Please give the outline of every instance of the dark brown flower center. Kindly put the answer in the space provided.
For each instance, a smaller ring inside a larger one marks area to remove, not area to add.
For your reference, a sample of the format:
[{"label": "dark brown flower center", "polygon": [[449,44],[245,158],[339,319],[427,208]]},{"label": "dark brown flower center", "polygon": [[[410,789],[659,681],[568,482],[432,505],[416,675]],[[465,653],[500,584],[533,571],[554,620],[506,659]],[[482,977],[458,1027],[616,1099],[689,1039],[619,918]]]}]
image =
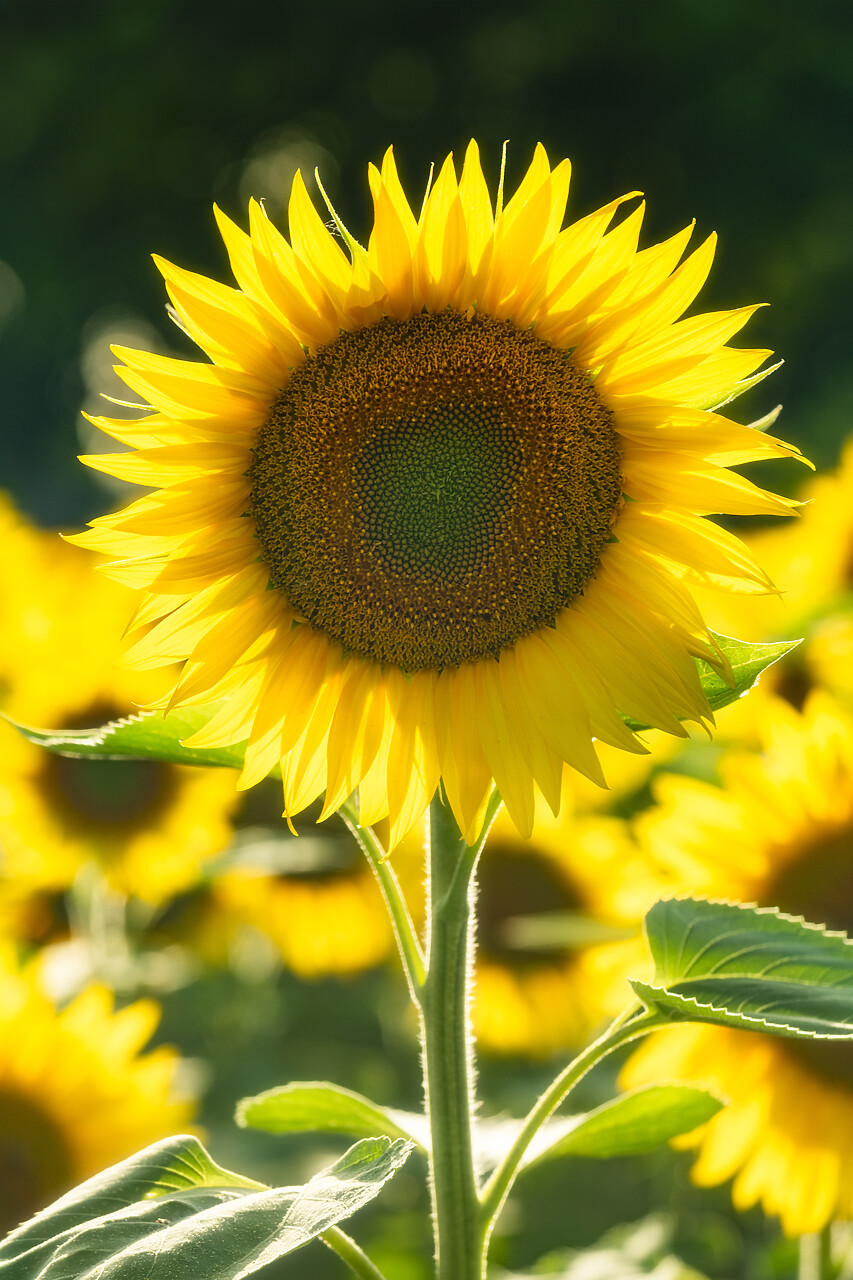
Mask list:
[{"label": "dark brown flower center", "polygon": [[621,498],[620,454],[611,414],[572,359],[532,334],[477,312],[470,317],[449,310],[345,333],[295,371],[259,433],[251,469],[251,513],[270,580],[302,618],[350,653],[411,671],[449,667],[499,653],[538,626],[551,625],[594,576]]}]

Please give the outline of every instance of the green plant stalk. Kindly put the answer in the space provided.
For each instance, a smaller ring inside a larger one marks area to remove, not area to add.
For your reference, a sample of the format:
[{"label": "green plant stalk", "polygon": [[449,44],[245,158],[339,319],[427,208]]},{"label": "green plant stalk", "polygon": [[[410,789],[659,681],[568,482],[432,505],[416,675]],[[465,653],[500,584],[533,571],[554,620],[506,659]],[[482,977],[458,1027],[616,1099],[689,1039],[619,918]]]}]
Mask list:
[{"label": "green plant stalk", "polygon": [[362,1280],[385,1280],[383,1274],[367,1256],[352,1238],[335,1225],[321,1233],[320,1239],[345,1262],[351,1271]]},{"label": "green plant stalk", "polygon": [[426,968],[424,954],[410,913],[399,883],[386,851],[376,836],[372,828],[359,825],[357,806],[350,798],[337,811],[365,855],[381,889],[392,923],[402,964],[412,999],[419,1005],[421,992],[426,976]]},{"label": "green plant stalk", "polygon": [[479,1191],[473,1153],[474,1069],[469,1019],[473,940],[473,876],[479,854],[501,801],[493,792],[480,840],[473,846],[464,844],[450,811],[438,798],[430,808],[427,975],[420,1001],[426,1102],[431,1132],[430,1180],[435,1238],[437,1280],[481,1280],[483,1268]]},{"label": "green plant stalk", "polygon": [[581,1079],[600,1061],[620,1046],[665,1024],[668,1020],[638,1004],[619,1016],[597,1040],[591,1044],[560,1073],[542,1094],[529,1113],[516,1139],[484,1187],[481,1199],[481,1218],[484,1254],[493,1227],[519,1171],[525,1154],[535,1134]]},{"label": "green plant stalk", "polygon": [[806,1234],[799,1238],[798,1280],[829,1280],[834,1274],[831,1257],[831,1224],[827,1224],[820,1232]]}]

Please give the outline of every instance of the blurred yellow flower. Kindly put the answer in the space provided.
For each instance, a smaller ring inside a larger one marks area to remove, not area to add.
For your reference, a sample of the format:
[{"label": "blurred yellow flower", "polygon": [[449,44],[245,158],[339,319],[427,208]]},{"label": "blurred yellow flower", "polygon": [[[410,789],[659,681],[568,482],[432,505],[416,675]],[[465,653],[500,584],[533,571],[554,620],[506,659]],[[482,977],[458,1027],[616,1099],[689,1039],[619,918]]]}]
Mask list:
[{"label": "blurred yellow flower", "polygon": [[[838,930],[853,931],[853,719],[824,692],[810,695],[802,715],[780,700],[763,705],[759,724],[764,753],[729,752],[721,763],[722,788],[676,776],[662,776],[655,785],[658,804],[636,823],[642,846],[676,891],[776,906],[789,913]],[[638,1050],[623,1071],[623,1084],[631,1087],[651,1081],[684,1079],[712,1087],[730,1098],[731,1105],[683,1143],[700,1148],[692,1176],[705,1186],[734,1176],[733,1199],[739,1209],[760,1203],[767,1213],[778,1214],[789,1235],[816,1231],[832,1218],[853,1216],[853,1050],[848,1044],[775,1038],[721,1028],[690,1027],[662,1032]]]},{"label": "blurred yellow flower", "polygon": [[[30,744],[6,724],[0,726],[0,901],[23,907],[22,896],[68,887],[87,860],[97,857],[109,881],[120,890],[158,904],[196,880],[205,860],[225,848],[231,833],[229,817],[238,800],[234,774],[226,770],[185,768],[153,761],[98,762],[65,758]],[[84,727],[130,713],[162,687],[159,677],[117,668],[118,648],[132,596],[128,590],[93,572],[96,556],[63,543],[57,535],[33,529],[5,504],[0,507],[0,524],[5,525],[6,551],[0,573],[5,620],[0,643],[0,709],[19,722],[56,729]]]},{"label": "blurred yellow flower", "polygon": [[716,242],[712,235],[680,264],[693,227],[638,252],[642,205],[608,231],[627,195],[562,229],[571,171],[567,160],[552,168],[541,145],[514,195],[493,205],[473,141],[459,178],[448,156],[415,218],[389,151],[369,173],[375,221],[366,250],[336,221],[349,255],[312,204],[300,173],[292,183],[288,242],[253,200],[248,235],[216,210],[239,291],[158,260],[180,323],[213,363],[194,363],[116,347],[122,377],[155,411],[134,421],[99,418],[97,424],[135,451],[87,457],[93,467],[157,490],[116,514],[99,518],[77,542],[120,559],[109,572],[147,593],[127,658],[146,667],[183,661],[183,673],[166,701],[176,706],[224,703],[191,742],[198,746],[249,741],[241,785],[249,787],[281,764],[286,813],[298,813],[324,792],[326,816],[357,788],[363,823],[390,816],[392,845],[420,818],[440,780],[461,829],[473,840],[493,779],[519,832],[531,832],[536,788],[556,810],[564,761],[600,783],[593,738],[632,752],[642,750],[617,712],[683,736],[682,719],[709,719],[693,656],[725,668],[688,590],[695,581],[762,591],[771,585],[738,540],[703,518],[708,513],[787,514],[792,507],[727,468],[798,451],[710,410],[737,394],[770,353],[726,346],[755,307],[680,318],[706,281]]},{"label": "blurred yellow flower", "polygon": [[142,999],[115,1013],[112,994],[102,986],[88,986],[59,1012],[44,992],[34,965],[19,969],[8,947],[1,947],[0,960],[0,1230],[8,1230],[81,1181],[169,1133],[185,1131],[193,1116],[193,1106],[173,1098],[178,1054],[167,1046],[141,1053],[160,1019],[157,1004]]},{"label": "blurred yellow flower", "polygon": [[[249,924],[272,940],[286,968],[306,979],[351,975],[385,962],[394,952],[395,944],[391,923],[373,872],[351,835],[336,818],[333,824],[282,843],[280,837],[275,847],[281,870],[272,875],[248,856],[243,867],[225,871],[214,879],[210,892],[210,909],[215,913],[203,931],[210,940],[210,929],[228,935],[236,923]],[[404,840],[395,859],[395,870],[416,917],[422,896],[423,854],[414,838]]]}]

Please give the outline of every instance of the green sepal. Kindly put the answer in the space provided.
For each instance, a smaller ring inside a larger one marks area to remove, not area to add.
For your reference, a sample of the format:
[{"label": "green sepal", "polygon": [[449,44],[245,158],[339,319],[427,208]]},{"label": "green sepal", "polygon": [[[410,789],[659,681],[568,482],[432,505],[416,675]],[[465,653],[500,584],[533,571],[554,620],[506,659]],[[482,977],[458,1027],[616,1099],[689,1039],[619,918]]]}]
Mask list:
[{"label": "green sepal", "polygon": [[[755,642],[745,641],[711,632],[712,637],[730,664],[733,680],[731,685],[705,661],[694,658],[702,687],[712,712],[720,710],[741,698],[755,685],[761,673],[801,643],[799,639],[772,642]],[[629,728],[635,732],[646,731],[651,726],[623,716]]]},{"label": "green sepal", "polygon": [[853,942],[844,935],[781,913],[774,907],[761,908],[728,902],[680,898],[658,901],[646,915],[644,927],[654,963],[654,978],[648,983],[633,979],[631,986],[646,1006],[667,1021],[714,1023],[780,1035],[832,1039],[853,1039]]},{"label": "green sepal", "polygon": [[785,361],[780,360],[773,365],[737,382],[723,400],[713,403],[712,401],[694,402],[694,407],[709,410],[716,412],[742,395],[760,383],[779,369]]}]

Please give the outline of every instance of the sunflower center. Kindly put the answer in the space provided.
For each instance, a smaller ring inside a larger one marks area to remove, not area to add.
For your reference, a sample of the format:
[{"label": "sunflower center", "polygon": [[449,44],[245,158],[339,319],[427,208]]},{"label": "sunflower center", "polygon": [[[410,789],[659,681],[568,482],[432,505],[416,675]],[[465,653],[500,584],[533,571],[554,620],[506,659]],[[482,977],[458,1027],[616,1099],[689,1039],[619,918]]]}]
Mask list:
[{"label": "sunflower center", "polygon": [[281,591],[297,614],[349,653],[411,671],[452,666],[499,653],[535,628],[552,623],[594,577],[621,498],[620,456],[612,417],[585,374],[565,355],[531,333],[479,313],[467,317],[449,310],[344,333],[295,371],[258,435],[251,475],[251,515],[272,586]]},{"label": "sunflower center", "polygon": [[27,1098],[13,1091],[0,1088],[0,1230],[7,1231],[43,1208],[75,1181],[71,1158],[65,1139],[53,1121]]},{"label": "sunflower center", "polygon": [[[782,869],[767,891],[766,900],[787,913],[802,916],[808,921],[853,935],[853,828],[844,828],[825,836],[815,847],[807,849]],[[850,1087],[853,1083],[853,1046],[848,1042],[786,1038],[779,1042],[796,1061],[825,1080]]]}]

